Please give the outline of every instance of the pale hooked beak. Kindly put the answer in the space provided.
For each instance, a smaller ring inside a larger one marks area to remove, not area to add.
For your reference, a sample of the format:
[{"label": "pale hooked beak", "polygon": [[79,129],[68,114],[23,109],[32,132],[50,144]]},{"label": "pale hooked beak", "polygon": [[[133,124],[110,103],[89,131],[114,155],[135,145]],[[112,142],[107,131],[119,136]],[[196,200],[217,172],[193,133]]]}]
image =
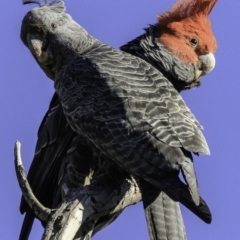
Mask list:
[{"label": "pale hooked beak", "polygon": [[202,75],[204,75],[212,71],[215,66],[216,60],[215,62],[215,58],[213,54],[214,53],[207,53],[209,54],[201,55],[200,54],[199,59],[201,63],[201,67],[200,68],[202,71]]},{"label": "pale hooked beak", "polygon": [[51,52],[49,48],[47,47],[46,49],[46,45],[47,43],[45,39],[42,39],[42,38],[29,33],[27,36],[27,39],[28,45],[33,54],[35,55],[39,62],[45,65],[48,65],[53,63],[53,57]]}]

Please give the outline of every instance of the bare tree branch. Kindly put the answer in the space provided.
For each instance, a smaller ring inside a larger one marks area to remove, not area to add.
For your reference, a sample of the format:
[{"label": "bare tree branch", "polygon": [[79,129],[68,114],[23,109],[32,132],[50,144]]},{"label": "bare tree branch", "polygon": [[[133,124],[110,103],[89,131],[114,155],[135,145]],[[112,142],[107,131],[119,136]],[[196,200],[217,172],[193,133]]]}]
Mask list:
[{"label": "bare tree branch", "polygon": [[45,207],[37,200],[32,191],[27,179],[24,168],[23,163],[22,165],[21,154],[20,149],[21,145],[19,141],[16,141],[14,151],[15,163],[15,167],[18,181],[24,197],[26,201],[37,217],[42,220],[45,221],[47,220],[51,212],[51,210]]},{"label": "bare tree branch", "polygon": [[82,188],[74,189],[70,189],[65,198],[59,207],[49,220],[42,239],[47,240],[60,239],[90,239],[96,223],[99,218],[105,216],[110,217],[123,211],[123,209],[130,205],[134,204],[141,200],[141,194],[139,190],[137,182],[134,178],[127,179],[123,179],[122,183],[117,187],[109,182],[109,180],[103,174],[94,178],[90,185],[88,185]]},{"label": "bare tree branch", "polygon": [[141,194],[136,179],[130,176],[126,178],[125,176],[115,181],[111,181],[107,175],[100,171],[92,177],[91,184],[78,188],[68,188],[66,183],[62,185],[63,195],[62,201],[58,208],[53,210],[44,207],[36,198],[33,193],[26,177],[20,154],[20,142],[16,142],[15,147],[15,164],[18,181],[23,194],[30,207],[41,220],[46,221],[46,227],[42,239],[45,240],[73,240],[87,240],[91,239],[91,236],[114,221],[127,206],[135,204],[141,200]]}]

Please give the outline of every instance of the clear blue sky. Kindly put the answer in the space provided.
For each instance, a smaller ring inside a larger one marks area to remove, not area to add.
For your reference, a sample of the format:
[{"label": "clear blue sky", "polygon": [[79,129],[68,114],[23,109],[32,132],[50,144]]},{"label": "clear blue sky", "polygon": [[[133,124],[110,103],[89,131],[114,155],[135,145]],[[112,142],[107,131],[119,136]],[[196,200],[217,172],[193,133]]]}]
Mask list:
[{"label": "clear blue sky", "polygon": [[[204,127],[204,134],[210,146],[211,156],[205,156],[195,157],[195,162],[201,194],[210,206],[213,216],[213,222],[208,226],[183,207],[182,212],[186,227],[189,240],[235,240],[240,238],[240,176],[239,172],[240,164],[240,143],[239,139],[240,131],[240,79],[239,75],[240,63],[240,0],[234,0],[228,1],[220,0],[211,14],[213,29],[218,40],[219,48],[216,54],[216,66],[213,72],[203,78],[203,85],[199,88],[182,94],[185,101]],[[1,31],[0,58],[1,79],[0,96],[1,109],[0,122],[0,175],[1,193],[0,204],[1,208],[0,221],[0,239],[17,240],[23,218],[18,211],[21,193],[15,175],[13,161],[13,146],[16,139],[22,141],[22,151],[24,163],[27,171],[31,162],[35,146],[37,129],[47,108],[53,92],[53,82],[48,79],[37,65],[28,51],[21,42],[19,36],[21,21],[26,12],[33,6],[22,6],[21,0],[12,1],[2,1],[0,11],[0,27]],[[176,1],[172,0],[127,0],[116,1],[108,0],[66,0],[67,9],[70,14],[95,37],[117,48],[128,41],[143,33],[142,29],[148,25],[155,23],[157,14],[166,10]],[[95,240],[111,239],[118,240],[148,240],[147,231],[141,203],[127,209],[111,226],[96,235]],[[36,222],[30,239],[35,240],[41,238],[42,230],[40,224]]]}]

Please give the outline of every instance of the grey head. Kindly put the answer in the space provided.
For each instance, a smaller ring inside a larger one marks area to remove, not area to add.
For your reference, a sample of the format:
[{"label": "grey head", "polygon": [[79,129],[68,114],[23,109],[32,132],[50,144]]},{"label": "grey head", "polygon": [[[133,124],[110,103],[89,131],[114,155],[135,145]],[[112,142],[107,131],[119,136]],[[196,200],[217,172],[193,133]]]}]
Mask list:
[{"label": "grey head", "polygon": [[79,24],[75,22],[72,18],[66,11],[65,5],[63,1],[53,1],[49,2],[45,1],[42,5],[40,1],[23,1],[24,4],[38,4],[38,6],[29,11],[23,18],[20,37],[23,42],[31,52],[39,65],[42,68],[49,78],[54,79],[56,72],[67,62],[78,54],[80,54],[91,46],[94,40]]}]

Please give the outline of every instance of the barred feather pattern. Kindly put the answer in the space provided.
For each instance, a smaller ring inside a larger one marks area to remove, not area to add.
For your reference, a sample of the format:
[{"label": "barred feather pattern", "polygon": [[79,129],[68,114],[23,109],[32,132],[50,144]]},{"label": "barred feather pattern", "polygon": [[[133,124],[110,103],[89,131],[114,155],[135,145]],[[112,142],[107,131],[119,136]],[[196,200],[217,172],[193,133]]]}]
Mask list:
[{"label": "barred feather pattern", "polygon": [[[178,204],[170,199],[164,192],[161,192],[158,197],[154,200],[152,204],[146,204],[149,202],[144,202],[146,217],[148,223],[148,227],[150,238],[152,240],[186,240],[187,238],[185,228],[181,214],[180,208]],[[150,187],[151,190],[147,189],[149,194],[154,193]],[[148,196],[151,198],[151,195]]]},{"label": "barred feather pattern", "polygon": [[[131,173],[166,191],[174,199],[179,200],[179,191],[171,191],[174,189],[184,187],[177,176],[180,169],[186,158],[192,160],[190,152],[208,153],[208,147],[195,118],[186,106],[182,98],[167,79],[149,64],[135,57],[99,43],[90,52],[76,58],[60,72],[55,81],[56,90],[62,104],[65,115],[73,130],[87,138],[94,149],[112,159]],[[192,189],[193,196],[198,206],[199,198],[197,189]],[[164,177],[164,181],[159,180]]]}]

